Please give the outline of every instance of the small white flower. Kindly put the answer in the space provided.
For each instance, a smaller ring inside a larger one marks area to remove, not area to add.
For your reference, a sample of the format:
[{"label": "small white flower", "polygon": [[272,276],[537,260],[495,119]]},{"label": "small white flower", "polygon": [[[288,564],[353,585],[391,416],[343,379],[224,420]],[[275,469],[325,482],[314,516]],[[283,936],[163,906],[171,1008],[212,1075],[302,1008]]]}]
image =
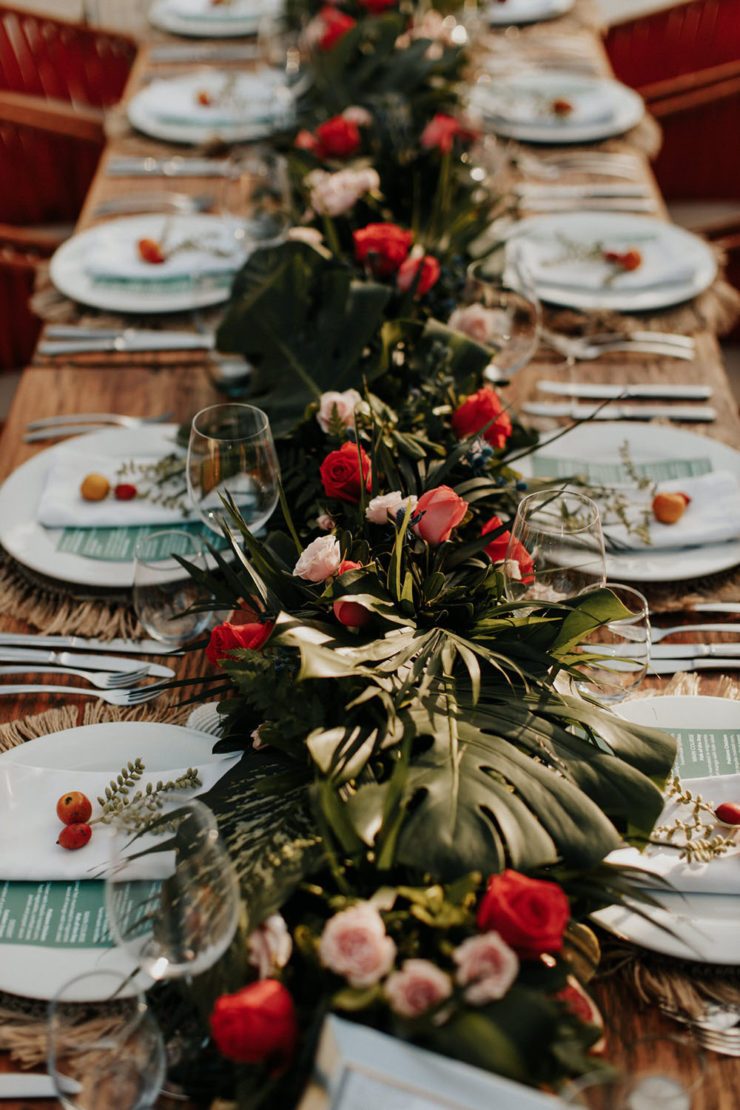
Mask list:
[{"label": "small white flower", "polygon": [[393,491],[386,494],[377,496],[371,499],[366,509],[366,518],[371,522],[377,524],[385,524],[395,519],[400,510],[405,510],[409,502],[414,509],[418,499],[414,494],[404,497],[400,491]]},{"label": "small white flower", "polygon": [[286,923],[281,914],[277,913],[269,916],[248,938],[248,963],[257,968],[260,980],[271,977],[276,969],[286,966],[292,953],[292,939]]},{"label": "small white flower", "polygon": [[334,519],[328,513],[322,513],[317,519],[316,523],[318,528],[327,532],[332,531],[335,525]]},{"label": "small white flower", "polygon": [[372,116],[370,112],[362,106],[356,105],[351,105],[344,109],[341,116],[348,122],[353,123],[359,127],[369,127],[372,123]]}]

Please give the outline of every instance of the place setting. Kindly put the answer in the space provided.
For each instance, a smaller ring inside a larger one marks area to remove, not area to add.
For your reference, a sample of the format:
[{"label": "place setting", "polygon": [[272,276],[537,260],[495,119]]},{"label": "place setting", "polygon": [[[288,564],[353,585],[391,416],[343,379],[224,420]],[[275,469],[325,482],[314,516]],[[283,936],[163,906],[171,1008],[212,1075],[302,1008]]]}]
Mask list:
[{"label": "place setting", "polygon": [[283,14],[283,0],[196,0],[155,0],[149,10],[149,21],[155,27],[174,34],[197,38],[227,38],[256,34],[265,18],[274,19]]},{"label": "place setting", "polygon": [[491,0],[485,10],[485,18],[491,26],[502,26],[526,24],[559,17],[569,12],[573,7],[575,0]]}]

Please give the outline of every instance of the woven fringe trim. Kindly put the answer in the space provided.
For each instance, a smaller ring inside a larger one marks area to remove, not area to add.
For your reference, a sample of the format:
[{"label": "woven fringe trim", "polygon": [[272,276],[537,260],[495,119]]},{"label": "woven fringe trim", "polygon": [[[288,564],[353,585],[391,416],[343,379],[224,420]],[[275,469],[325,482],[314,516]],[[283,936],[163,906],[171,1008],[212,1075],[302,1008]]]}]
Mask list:
[{"label": "woven fringe trim", "polygon": [[128,708],[116,707],[100,702],[89,702],[82,707],[71,705],[55,708],[27,718],[0,725],[0,752],[9,750],[29,740],[76,727],[113,721],[136,721],[159,722],[178,725],[185,725],[192,710],[192,705],[179,705],[175,702],[158,699],[158,703]]},{"label": "woven fringe trim", "polygon": [[[12,1059],[24,1068],[30,1068],[46,1062],[48,1039],[47,1018],[47,1003],[28,1000],[16,1000],[9,996],[0,994],[0,1050],[9,1052]],[[79,1036],[90,1043],[111,1033],[120,1026],[120,1022],[109,1018],[97,1018],[78,1025]]]}]

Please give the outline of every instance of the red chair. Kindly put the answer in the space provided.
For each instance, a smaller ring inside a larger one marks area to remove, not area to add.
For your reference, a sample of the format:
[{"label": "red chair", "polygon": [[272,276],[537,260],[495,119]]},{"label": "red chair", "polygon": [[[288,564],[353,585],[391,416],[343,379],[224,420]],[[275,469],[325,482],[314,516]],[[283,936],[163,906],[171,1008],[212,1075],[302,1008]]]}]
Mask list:
[{"label": "red chair", "polygon": [[37,269],[53,252],[58,244],[58,238],[55,234],[39,235],[4,225],[0,225],[0,369],[21,368],[30,361],[43,323],[30,309],[29,300],[34,290]]}]

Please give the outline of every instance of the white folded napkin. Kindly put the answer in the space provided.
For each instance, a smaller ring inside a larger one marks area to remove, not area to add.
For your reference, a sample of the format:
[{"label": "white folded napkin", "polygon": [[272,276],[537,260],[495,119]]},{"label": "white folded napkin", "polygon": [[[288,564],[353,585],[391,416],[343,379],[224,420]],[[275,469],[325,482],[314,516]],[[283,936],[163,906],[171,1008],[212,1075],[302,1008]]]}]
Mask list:
[{"label": "white folded napkin", "polygon": [[163,215],[160,227],[152,224],[152,230],[143,237],[150,238],[162,245],[165,254],[172,252],[162,263],[148,263],[141,258],[138,248],[139,236],[132,228],[128,220],[101,226],[90,240],[83,259],[84,272],[94,281],[109,281],[140,285],[153,289],[190,286],[207,279],[228,283],[245,260],[246,254],[243,246],[235,233],[239,226],[237,221],[226,219],[203,225],[193,224],[189,231],[187,221],[178,220],[175,225]]},{"label": "white folded napkin", "polygon": [[605,530],[613,540],[622,541],[629,547],[640,550],[696,546],[727,541],[740,538],[740,485],[735,475],[728,471],[718,470],[701,476],[676,479],[659,483],[658,492],[684,492],[692,499],[680,519],[673,524],[664,524],[654,519],[651,508],[652,494],[641,494],[637,491],[630,495],[630,505],[627,511],[629,519],[641,524],[643,510],[648,510],[650,518],[649,532],[652,543],[647,544],[621,523],[612,521],[608,506],[602,509]]},{"label": "white folded napkin", "polygon": [[282,0],[233,0],[227,3],[214,4],[211,0],[170,0],[169,9],[185,20],[214,22],[219,21],[226,23],[251,17],[257,20],[264,15],[276,13],[282,10]]},{"label": "white folded napkin", "polygon": [[[68,791],[81,790],[93,804],[93,818],[101,812],[97,799],[117,772],[62,770],[34,767],[8,761],[2,765],[0,776],[0,839],[5,846],[0,861],[0,880],[32,881],[73,880],[101,878],[110,861],[113,832],[110,826],[101,823],[92,825],[91,840],[80,850],[67,850],[55,843],[63,827],[56,813],[56,803]],[[203,785],[195,791],[182,791],[168,796],[185,800],[209,789],[238,761],[239,755],[230,754],[197,768]],[[171,861],[162,853],[154,853],[141,859],[140,873],[137,864],[137,877],[144,879],[164,878],[171,872]],[[182,767],[167,771],[145,772],[137,785],[143,788],[146,783],[178,778],[188,768]],[[157,837],[141,837],[141,845],[157,842]]]},{"label": "white folded napkin", "polygon": [[[740,895],[740,840],[737,848],[706,863],[679,861],[679,851],[675,849],[652,847],[643,852],[633,848],[620,849],[607,856],[607,862],[640,868],[649,874],[659,876],[670,883],[676,891],[685,893],[725,894]],[[692,780],[682,780],[684,786],[715,806],[724,801],[740,801],[740,774]],[[678,804],[672,801],[666,805],[659,821],[660,825],[672,822],[679,808]]]},{"label": "white folded napkin", "polygon": [[[519,88],[507,90],[503,83],[498,86],[491,86],[485,107],[493,118],[512,123],[530,124],[558,129],[575,126],[608,122],[614,117],[614,102],[603,87],[595,86],[591,89],[565,87],[545,96],[538,92]],[[565,115],[559,115],[551,109],[553,101],[561,99],[568,101],[572,107],[572,111]]]},{"label": "white folded napkin", "polygon": [[[696,268],[695,263],[687,260],[673,244],[663,239],[659,240],[636,230],[633,236],[608,237],[592,244],[580,244],[585,250],[592,246],[598,254],[591,257],[569,257],[569,245],[552,234],[539,240],[534,234],[525,240],[515,239],[523,261],[536,284],[574,290],[635,291],[663,286],[682,285],[693,280]],[[639,250],[642,257],[641,265],[633,271],[626,271],[605,260],[600,254],[601,250],[623,253],[633,248]]]},{"label": "white folded napkin", "polygon": [[37,521],[45,527],[99,528],[156,525],[182,525],[187,519],[197,519],[196,514],[191,511],[187,497],[184,498],[187,516],[178,508],[169,508],[140,496],[127,501],[117,500],[111,492],[104,500],[97,502],[87,501],[80,495],[80,487],[84,478],[91,473],[98,473],[107,478],[113,488],[117,481],[131,481],[128,477],[121,479],[116,478],[116,472],[123,462],[154,463],[157,458],[139,458],[129,460],[121,457],[89,454],[80,447],[70,445],[57,449],[49,466],[37,511]]},{"label": "white folded napkin", "polygon": [[[283,114],[287,107],[288,96],[282,72],[274,69],[263,69],[255,73],[242,73],[231,87],[219,71],[206,72],[191,83],[164,80],[152,82],[146,93],[146,102],[152,115],[161,122],[200,127],[232,127],[258,121],[272,120]],[[203,104],[198,101],[198,95],[202,90],[212,98],[212,104]],[[278,94],[278,89],[282,90],[282,96]]]}]

